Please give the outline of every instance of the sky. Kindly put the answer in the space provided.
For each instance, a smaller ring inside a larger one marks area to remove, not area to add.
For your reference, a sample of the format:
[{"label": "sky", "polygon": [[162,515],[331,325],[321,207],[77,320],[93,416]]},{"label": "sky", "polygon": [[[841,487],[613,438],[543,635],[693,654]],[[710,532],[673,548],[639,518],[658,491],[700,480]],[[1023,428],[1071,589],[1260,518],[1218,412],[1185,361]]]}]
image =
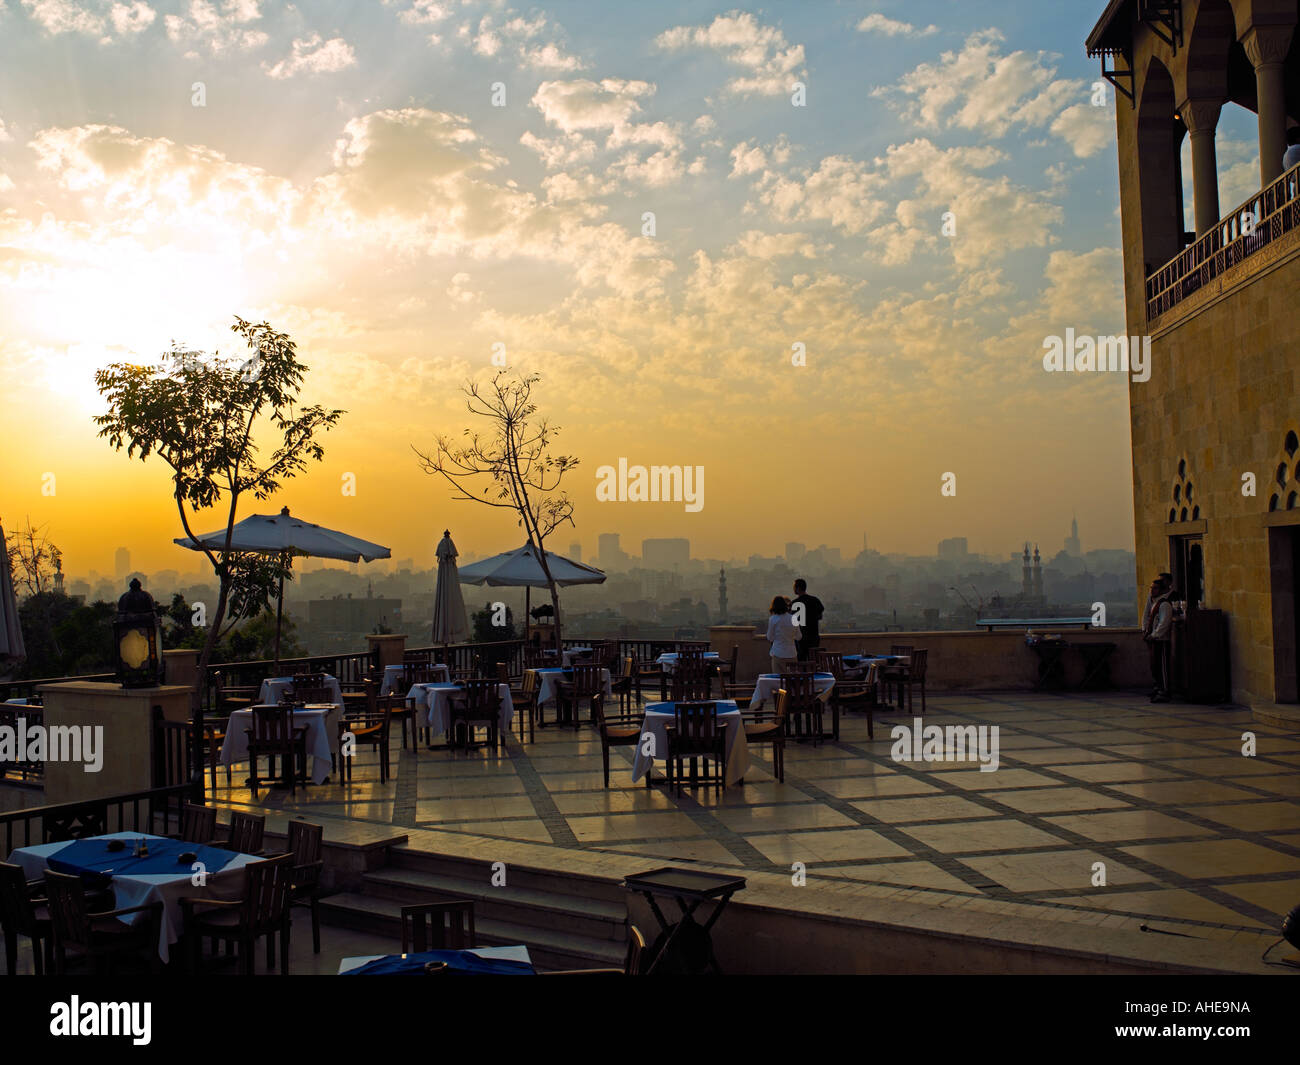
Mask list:
[{"label": "sky", "polygon": [[[309,370],[302,399],[348,411],[323,441],[326,457],[266,503],[245,502],[239,516],[289,507],[296,515],[391,546],[393,556],[429,565],[444,526],[467,555],[516,547],[522,535],[504,512],[459,501],[419,469],[412,450],[470,425],[461,388],[494,373],[494,353],[514,371],[539,374],[538,405],[560,430],[556,449],[581,460],[565,481],[576,511],[549,546],[594,551],[598,534],[617,531],[633,554],[643,537],[689,537],[696,558],[778,554],[786,541],[932,555],[940,538],[966,536],[973,551],[1005,555],[1029,538],[1055,553],[1077,514],[1084,549],[1133,545],[1126,377],[1043,372],[1046,336],[1124,334],[1113,96],[1082,43],[1104,4],[930,0],[723,5],[385,0],[292,5],[244,0],[0,0],[0,523],[46,526],[71,571],[111,570],[114,549],[128,546],[134,567],[194,569],[195,557],[170,543],[181,531],[164,465],[130,461],[96,436],[94,370],[111,362],[151,363],[172,344],[243,357],[228,330],[235,314],[291,333]],[[600,501],[599,468],[635,464],[704,468],[702,504]],[[1226,113],[1218,134],[1224,209],[1252,191],[1252,115]]]}]

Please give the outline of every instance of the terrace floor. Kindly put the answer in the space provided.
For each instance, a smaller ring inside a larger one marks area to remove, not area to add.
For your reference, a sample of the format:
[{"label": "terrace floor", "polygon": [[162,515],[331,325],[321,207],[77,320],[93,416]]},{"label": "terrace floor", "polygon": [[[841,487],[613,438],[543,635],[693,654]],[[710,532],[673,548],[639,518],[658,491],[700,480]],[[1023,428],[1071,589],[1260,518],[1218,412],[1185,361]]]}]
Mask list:
[{"label": "terrace floor", "polygon": [[[461,835],[485,848],[524,843],[551,851],[556,869],[575,851],[791,876],[792,863],[804,862],[808,877],[861,885],[865,896],[958,906],[975,899],[1027,907],[1036,918],[1131,929],[1143,924],[1200,938],[1258,938],[1265,946],[1300,894],[1300,734],[1256,722],[1246,710],[1150,703],[1139,695],[957,694],[930,697],[925,724],[998,725],[1001,761],[996,772],[980,772],[974,763],[901,763],[891,760],[891,725],[911,721],[909,714],[877,714],[875,740],[868,740],[865,717],[849,715],[838,743],[787,746],[785,783],[774,781],[766,747],[754,748],[744,786],[674,795],[631,780],[632,749],[614,748],[610,789],[602,787],[600,745],[593,732],[545,728],[531,745],[510,740],[501,754],[421,750],[393,755],[394,778],[381,786],[373,754],[360,755],[351,785],[328,783],[298,793],[265,792],[255,805],[236,772],[231,790],[219,772],[218,805],[303,816],[325,823],[327,838],[350,821]],[[1241,753],[1246,731],[1257,737],[1254,757]],[[1097,862],[1105,863],[1105,885],[1095,884]]]}]

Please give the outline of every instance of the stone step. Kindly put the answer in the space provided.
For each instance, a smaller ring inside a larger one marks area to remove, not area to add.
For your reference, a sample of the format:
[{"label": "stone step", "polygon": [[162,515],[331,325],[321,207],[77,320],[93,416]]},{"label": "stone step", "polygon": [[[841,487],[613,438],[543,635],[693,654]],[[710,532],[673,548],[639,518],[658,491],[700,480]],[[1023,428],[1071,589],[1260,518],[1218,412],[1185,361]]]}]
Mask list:
[{"label": "stone step", "polygon": [[[506,883],[511,887],[596,900],[626,908],[627,894],[617,879],[603,879],[580,873],[569,873],[559,870],[531,868],[523,865],[506,864]],[[419,851],[406,846],[396,846],[389,849],[386,856],[386,870],[403,869],[456,878],[490,887],[493,874],[493,861]]]},{"label": "stone step", "polygon": [[414,869],[384,868],[363,875],[364,894],[409,904],[446,898],[471,899],[475,904],[476,918],[497,919],[522,926],[554,928],[593,938],[624,940],[627,913],[626,902],[622,900],[617,904],[598,899],[520,887],[508,882],[506,886],[493,887],[490,883],[451,876],[443,876]]},{"label": "stone step", "polygon": [[[625,942],[594,938],[487,918],[479,920],[476,913],[475,930],[477,944],[484,946],[525,944],[529,949],[530,957],[539,970],[574,968],[622,968]],[[401,935],[400,912],[402,903],[365,894],[344,893],[323,898],[320,903],[322,920],[324,924],[390,937],[393,942],[393,953],[400,952]]]}]

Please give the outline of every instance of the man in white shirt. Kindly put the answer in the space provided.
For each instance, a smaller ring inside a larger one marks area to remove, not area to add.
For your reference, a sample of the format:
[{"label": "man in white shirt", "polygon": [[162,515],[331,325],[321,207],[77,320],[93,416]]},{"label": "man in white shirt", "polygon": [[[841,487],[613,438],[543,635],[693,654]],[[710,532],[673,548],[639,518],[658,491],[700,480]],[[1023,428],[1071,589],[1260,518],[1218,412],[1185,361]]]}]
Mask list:
[{"label": "man in white shirt", "polygon": [[1162,572],[1152,583],[1143,619],[1143,638],[1148,643],[1153,681],[1151,702],[1170,702],[1170,668],[1173,610],[1171,601],[1173,592],[1171,575]]}]

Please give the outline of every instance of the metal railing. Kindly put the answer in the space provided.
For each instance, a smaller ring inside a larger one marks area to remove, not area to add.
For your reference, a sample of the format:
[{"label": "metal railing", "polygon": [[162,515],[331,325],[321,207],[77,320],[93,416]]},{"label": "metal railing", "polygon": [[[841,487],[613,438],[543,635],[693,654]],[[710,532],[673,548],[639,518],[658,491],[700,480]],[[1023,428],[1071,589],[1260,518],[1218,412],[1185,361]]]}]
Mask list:
[{"label": "metal railing", "polygon": [[29,700],[37,696],[37,688],[41,685],[76,681],[103,682],[114,682],[118,679],[115,673],[102,673],[98,674],[40,678],[33,678],[22,680],[0,681],[0,703],[16,698],[24,698]]},{"label": "metal railing", "polygon": [[[0,704],[0,729],[12,729],[16,740],[20,733],[35,727],[43,727],[45,709],[41,706]],[[44,780],[44,760],[20,759],[16,749],[13,759],[0,759],[0,779],[19,780],[23,782],[38,783]]]},{"label": "metal railing", "polygon": [[1247,259],[1300,225],[1300,167],[1293,167],[1274,182],[1244,202],[1202,237],[1149,277],[1146,282],[1147,320],[1151,321],[1168,311],[1235,265]]},{"label": "metal railing", "polygon": [[178,824],[184,803],[189,796],[189,785],[176,785],[79,802],[35,807],[0,814],[0,832],[4,838],[3,853],[8,855],[16,848],[115,832],[141,832],[151,834],[166,834],[169,824]]},{"label": "metal railing", "polygon": [[368,651],[356,653],[315,656],[280,660],[278,674],[273,660],[262,660],[228,663],[213,663],[209,665],[204,679],[203,706],[210,710],[217,707],[216,693],[219,687],[257,687],[271,675],[290,676],[298,673],[321,672],[332,675],[343,685],[360,684],[365,673],[373,669],[377,661],[376,652]]}]

